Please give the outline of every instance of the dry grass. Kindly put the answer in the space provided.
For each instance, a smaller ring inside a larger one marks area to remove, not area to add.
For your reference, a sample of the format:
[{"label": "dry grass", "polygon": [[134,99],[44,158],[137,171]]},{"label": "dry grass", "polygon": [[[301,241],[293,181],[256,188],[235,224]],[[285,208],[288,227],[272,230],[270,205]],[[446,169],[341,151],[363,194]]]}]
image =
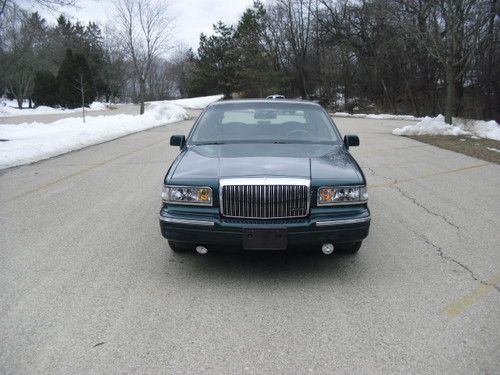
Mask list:
[{"label": "dry grass", "polygon": [[424,136],[409,136],[409,138],[413,139],[445,149],[457,152],[493,163],[500,164],[500,152],[489,150],[488,147],[495,149],[500,151],[500,141],[480,138],[481,139],[475,139],[468,136],[434,136],[426,135]]}]

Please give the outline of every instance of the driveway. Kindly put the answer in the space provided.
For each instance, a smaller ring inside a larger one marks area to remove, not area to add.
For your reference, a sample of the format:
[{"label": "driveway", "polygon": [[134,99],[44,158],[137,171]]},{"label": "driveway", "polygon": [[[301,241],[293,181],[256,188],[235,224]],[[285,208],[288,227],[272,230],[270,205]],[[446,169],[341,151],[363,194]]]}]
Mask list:
[{"label": "driveway", "polygon": [[169,146],[170,134],[187,133],[193,121],[171,124],[34,164],[5,171],[0,177],[0,373],[78,374],[83,373],[255,373],[448,373],[452,374],[495,373],[500,367],[500,192],[500,166],[390,134],[391,130],[408,122],[401,121],[337,118],[341,132],[359,134],[362,146],[351,149],[367,175],[373,219],[371,232],[357,256],[324,256],[320,253],[296,255],[208,254],[173,254],[159,233],[158,215],[162,178],[179,149]]}]

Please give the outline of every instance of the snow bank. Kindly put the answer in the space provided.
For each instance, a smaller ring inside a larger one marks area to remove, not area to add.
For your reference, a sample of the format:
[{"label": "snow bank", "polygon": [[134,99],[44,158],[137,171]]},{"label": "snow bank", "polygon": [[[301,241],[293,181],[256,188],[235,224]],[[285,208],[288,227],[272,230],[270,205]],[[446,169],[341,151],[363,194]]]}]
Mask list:
[{"label": "snow bank", "polygon": [[489,121],[474,121],[473,129],[473,133],[478,136],[483,138],[487,138],[495,140],[500,140],[500,125],[493,120]]},{"label": "snow bank", "polygon": [[342,117],[364,118],[373,119],[378,119],[382,120],[386,119],[393,120],[412,120],[416,121],[424,119],[410,115],[402,115],[380,114],[352,114],[345,112],[336,112],[332,114],[333,116]]},{"label": "snow bank", "polygon": [[180,106],[170,103],[158,103],[148,106],[144,115],[121,115],[88,117],[85,124],[81,118],[74,117],[60,120],[49,124],[45,124],[37,122],[25,123],[17,125],[0,125],[0,139],[5,141],[0,141],[0,169],[29,163],[52,157],[88,146],[111,140],[125,135],[189,118],[187,111]]},{"label": "snow bank", "polygon": [[[20,109],[14,106],[12,106],[10,102],[2,101],[0,104],[0,117],[10,117],[15,116],[36,115],[51,114],[70,113],[82,113],[82,108],[69,109],[48,107],[49,106],[39,106],[35,108],[26,108]],[[104,110],[107,108],[105,103],[98,102],[94,102],[89,106],[91,107],[84,110],[89,111],[97,111]]]},{"label": "snow bank", "polygon": [[[24,123],[16,125],[0,125],[0,169],[11,167],[34,162],[92,145],[100,143],[133,133],[174,122],[185,120],[191,118],[185,108],[202,109],[212,102],[222,99],[222,95],[167,101],[148,102],[144,115],[128,115],[88,116],[84,124],[81,117],[73,117],[64,119],[47,124],[36,122]],[[82,109],[70,110],[64,110],[41,106],[34,110],[43,113],[58,113],[71,111],[78,112]],[[107,108],[104,103],[93,102],[90,110],[97,111]],[[24,114],[29,110],[16,110]],[[6,107],[0,107],[0,111]]]},{"label": "snow bank", "polygon": [[398,135],[405,135],[409,136],[416,135],[451,135],[455,136],[460,135],[470,135],[474,137],[489,138],[489,139],[500,140],[500,126],[494,121],[466,120],[456,119],[455,121],[458,125],[450,125],[445,123],[445,119],[443,115],[438,115],[436,118],[426,117],[418,123],[399,128],[393,130],[391,134]]},{"label": "snow bank", "polygon": [[[90,108],[89,109],[94,111],[105,110],[107,109],[107,105],[105,103],[99,102],[94,102],[90,104]],[[81,108],[80,109],[81,111]]]},{"label": "snow bank", "polygon": [[149,102],[149,104],[160,103],[173,103],[187,109],[202,109],[206,107],[210,104],[217,101],[221,100],[225,95],[214,95],[212,96],[199,97],[191,98],[181,99],[166,101],[153,102]]}]

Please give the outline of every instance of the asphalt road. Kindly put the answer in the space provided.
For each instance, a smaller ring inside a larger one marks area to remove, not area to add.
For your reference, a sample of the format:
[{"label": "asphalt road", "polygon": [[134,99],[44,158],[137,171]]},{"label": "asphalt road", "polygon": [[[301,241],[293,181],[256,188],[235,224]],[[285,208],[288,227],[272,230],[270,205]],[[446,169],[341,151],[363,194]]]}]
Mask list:
[{"label": "asphalt road", "polygon": [[172,254],[159,232],[158,215],[162,177],[178,150],[168,146],[170,134],[187,132],[193,122],[171,124],[42,162],[5,171],[0,177],[0,374],[159,373],[291,374],[296,373],[498,373],[500,366],[500,166],[389,134],[392,129],[408,122],[338,118],[337,122],[343,133],[358,133],[362,146],[352,151],[368,175],[373,220],[370,234],[357,256],[216,254]]}]

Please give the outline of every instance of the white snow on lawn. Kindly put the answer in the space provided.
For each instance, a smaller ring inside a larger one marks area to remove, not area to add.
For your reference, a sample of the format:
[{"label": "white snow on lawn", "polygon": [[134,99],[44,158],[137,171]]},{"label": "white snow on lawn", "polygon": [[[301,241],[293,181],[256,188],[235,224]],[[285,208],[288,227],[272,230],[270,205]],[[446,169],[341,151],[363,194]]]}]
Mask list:
[{"label": "white snow on lawn", "polygon": [[371,119],[378,119],[382,120],[386,119],[393,120],[414,120],[416,121],[424,119],[410,115],[402,115],[380,114],[352,114],[345,112],[336,112],[332,114],[333,116],[342,117],[364,118]]},{"label": "white snow on lawn", "polygon": [[215,95],[213,96],[209,96],[193,98],[181,99],[174,100],[170,101],[170,102],[181,106],[188,109],[202,109],[214,102],[221,100],[225,95]]},{"label": "white snow on lawn", "polygon": [[473,137],[478,137],[496,140],[500,140],[500,125],[493,120],[489,121],[473,120],[454,119],[455,125],[446,124],[443,114],[436,117],[426,117],[421,121],[415,124],[408,125],[401,128],[397,128],[392,131],[392,134],[397,135],[405,135],[409,136],[416,135],[451,135],[455,136],[460,135],[470,135]]},{"label": "white snow on lawn", "polygon": [[500,153],[500,149],[498,149],[491,147],[487,147],[488,150],[495,152]]},{"label": "white snow on lawn", "polygon": [[[182,106],[166,101],[149,103],[143,115],[131,115],[89,116],[84,124],[81,117],[73,117],[60,120],[47,124],[36,122],[24,123],[16,125],[0,125],[0,169],[26,164],[45,159],[85,147],[114,139],[125,135],[189,118],[189,114]],[[201,106],[209,101],[205,98],[192,98],[193,105]],[[215,101],[214,96],[210,101]]]},{"label": "white snow on lawn", "polygon": [[[51,114],[72,113],[82,113],[82,108],[69,109],[61,108],[56,108],[45,106],[39,106],[35,108],[27,108],[25,107],[22,109],[17,108],[17,103],[14,107],[10,101],[1,100],[0,103],[0,117],[10,117],[15,116],[36,115]],[[97,102],[93,102],[90,106],[90,108],[85,108],[85,111],[98,111],[107,109],[106,103]]]}]

